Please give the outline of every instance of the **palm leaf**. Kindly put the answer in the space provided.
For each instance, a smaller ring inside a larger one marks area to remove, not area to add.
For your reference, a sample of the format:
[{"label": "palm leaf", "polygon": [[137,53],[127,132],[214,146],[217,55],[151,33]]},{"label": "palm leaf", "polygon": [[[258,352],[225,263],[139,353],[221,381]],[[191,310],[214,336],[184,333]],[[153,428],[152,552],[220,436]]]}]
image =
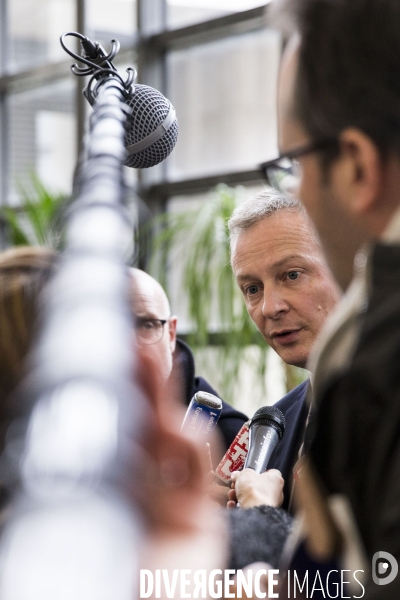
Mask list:
[{"label": "palm leaf", "polygon": [[8,228],[8,236],[12,245],[30,245],[30,241],[27,235],[21,226],[20,221],[15,210],[7,206],[3,206],[0,210],[2,217],[6,223]]},{"label": "palm leaf", "polygon": [[0,208],[0,213],[8,228],[9,241],[13,245],[42,245],[59,248],[62,242],[61,226],[62,220],[59,216],[66,202],[65,194],[53,194],[48,191],[35,174],[30,174],[31,188],[28,192],[25,186],[19,185],[20,201],[20,206],[17,208],[6,206]]}]

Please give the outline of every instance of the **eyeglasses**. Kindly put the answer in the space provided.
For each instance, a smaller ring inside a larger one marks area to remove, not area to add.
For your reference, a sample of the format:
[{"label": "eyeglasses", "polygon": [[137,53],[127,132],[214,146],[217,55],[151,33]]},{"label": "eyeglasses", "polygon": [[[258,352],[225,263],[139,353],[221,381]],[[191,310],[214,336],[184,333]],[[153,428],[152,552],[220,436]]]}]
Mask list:
[{"label": "eyeglasses", "polygon": [[286,197],[291,199],[297,198],[302,176],[301,166],[297,158],[317,151],[324,150],[337,145],[338,141],[336,138],[327,138],[300,147],[281,155],[273,160],[263,163],[260,167],[269,184]]},{"label": "eyeglasses", "polygon": [[164,331],[164,326],[167,322],[167,320],[160,319],[146,318],[135,318],[135,329],[138,340],[142,343],[147,345],[158,343],[162,339]]}]

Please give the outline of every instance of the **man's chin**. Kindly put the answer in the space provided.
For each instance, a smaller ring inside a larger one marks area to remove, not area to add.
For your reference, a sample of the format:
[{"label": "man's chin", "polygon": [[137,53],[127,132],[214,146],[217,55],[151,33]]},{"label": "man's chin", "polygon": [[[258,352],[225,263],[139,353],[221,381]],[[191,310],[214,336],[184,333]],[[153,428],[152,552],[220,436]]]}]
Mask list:
[{"label": "man's chin", "polygon": [[277,353],[286,365],[300,368],[305,369],[307,364],[308,357],[304,353],[294,352],[283,352],[281,351]]}]

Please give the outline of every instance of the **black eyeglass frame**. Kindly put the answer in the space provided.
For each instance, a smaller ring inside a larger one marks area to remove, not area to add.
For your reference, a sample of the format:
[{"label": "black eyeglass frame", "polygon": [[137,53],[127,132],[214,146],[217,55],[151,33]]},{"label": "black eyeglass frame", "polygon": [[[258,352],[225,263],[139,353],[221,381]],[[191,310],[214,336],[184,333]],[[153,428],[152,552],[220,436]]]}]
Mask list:
[{"label": "black eyeglass frame", "polygon": [[137,330],[137,328],[138,324],[146,322],[156,322],[161,323],[162,329],[162,333],[160,339],[154,342],[143,342],[138,334],[138,337],[144,345],[152,345],[157,343],[160,342],[164,334],[164,328],[165,324],[169,321],[169,318],[167,319],[148,318],[144,317],[138,317],[136,318],[135,319],[135,330]]},{"label": "black eyeglass frame", "polygon": [[338,144],[338,138],[326,138],[321,140],[315,141],[292,150],[285,153],[281,154],[276,158],[261,164],[260,168],[267,180],[269,180],[268,173],[268,169],[277,168],[283,169],[276,164],[285,159],[292,160],[311,153],[329,148]]}]

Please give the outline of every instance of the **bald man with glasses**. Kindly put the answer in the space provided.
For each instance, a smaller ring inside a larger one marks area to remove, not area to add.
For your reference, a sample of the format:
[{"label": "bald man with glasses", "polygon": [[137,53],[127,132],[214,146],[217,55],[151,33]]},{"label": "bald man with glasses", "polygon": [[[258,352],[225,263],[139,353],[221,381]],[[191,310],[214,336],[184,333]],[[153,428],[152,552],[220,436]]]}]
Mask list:
[{"label": "bald man with glasses", "polygon": [[[220,396],[203,377],[196,376],[194,358],[189,346],[177,337],[177,317],[171,314],[168,298],[160,284],[148,274],[133,267],[130,271],[132,283],[132,307],[135,318],[135,326],[137,341],[142,347],[143,351],[154,359],[159,366],[162,378],[166,383],[171,377],[175,377],[182,392],[183,401],[187,407],[195,392],[203,391]],[[212,445],[212,458],[214,466],[216,466],[242,426],[247,421],[247,417],[222,400],[223,404],[222,412],[217,427],[221,435],[222,446],[218,449]]]}]

